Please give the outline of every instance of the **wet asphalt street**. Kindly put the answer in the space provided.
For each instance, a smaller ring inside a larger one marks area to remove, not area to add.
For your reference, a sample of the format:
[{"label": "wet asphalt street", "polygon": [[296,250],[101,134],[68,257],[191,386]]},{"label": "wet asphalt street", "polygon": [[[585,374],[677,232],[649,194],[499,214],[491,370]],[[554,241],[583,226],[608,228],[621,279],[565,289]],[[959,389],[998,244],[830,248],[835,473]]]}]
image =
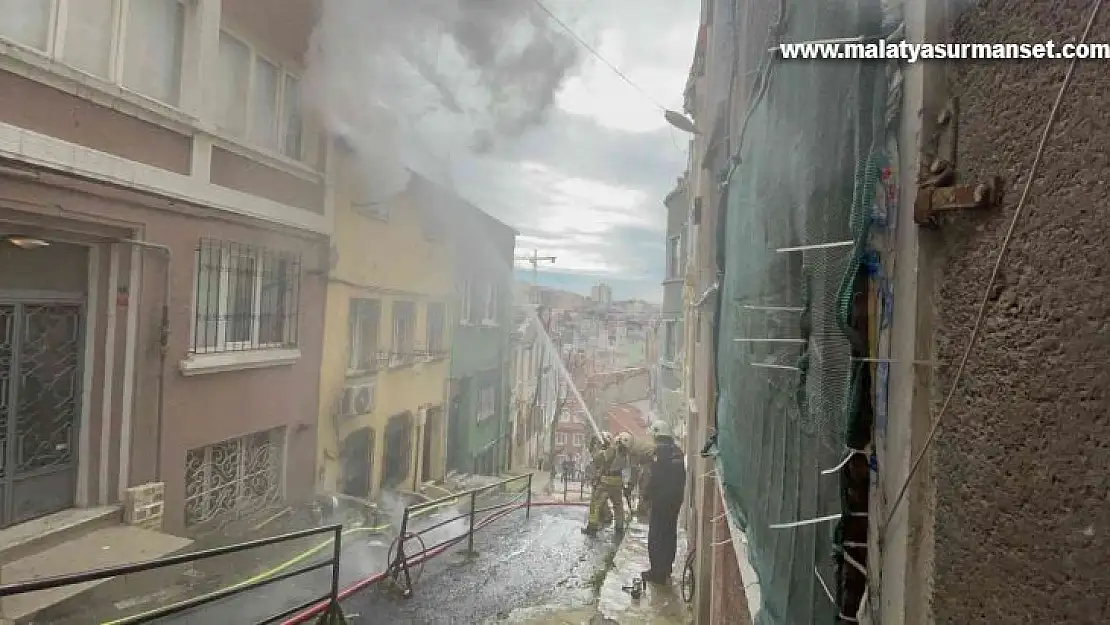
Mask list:
[{"label": "wet asphalt street", "polygon": [[[514,609],[545,604],[575,605],[588,603],[593,595],[592,578],[614,546],[608,531],[590,540],[579,533],[584,519],[584,507],[534,507],[531,518],[526,520],[524,510],[517,510],[475,534],[475,559],[464,558],[465,542],[425,564],[415,584],[414,597],[401,599],[381,583],[355,594],[342,604],[352,625],[383,624],[477,624],[507,616]],[[329,568],[240,594],[174,617],[159,619],[158,623],[181,625],[245,624],[261,622],[282,611],[326,593],[332,580]],[[341,572],[341,587],[385,569],[388,546],[384,540],[363,538],[346,541]],[[465,519],[424,536],[428,546],[466,531]]]}]

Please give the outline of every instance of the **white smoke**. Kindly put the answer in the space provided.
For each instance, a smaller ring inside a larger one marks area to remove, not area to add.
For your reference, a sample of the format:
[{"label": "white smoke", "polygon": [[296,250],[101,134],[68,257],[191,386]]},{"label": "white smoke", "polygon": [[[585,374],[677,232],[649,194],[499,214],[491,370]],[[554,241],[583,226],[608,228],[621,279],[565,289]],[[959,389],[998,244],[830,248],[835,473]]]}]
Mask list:
[{"label": "white smoke", "polygon": [[[321,113],[326,129],[345,138],[361,159],[365,187],[373,191],[369,201],[381,201],[403,190],[412,171],[451,189],[452,159],[462,155],[487,152],[542,121],[558,90],[580,59],[579,46],[531,0],[324,0],[306,59],[305,91],[309,106]],[[562,14],[571,14],[564,0]]]}]

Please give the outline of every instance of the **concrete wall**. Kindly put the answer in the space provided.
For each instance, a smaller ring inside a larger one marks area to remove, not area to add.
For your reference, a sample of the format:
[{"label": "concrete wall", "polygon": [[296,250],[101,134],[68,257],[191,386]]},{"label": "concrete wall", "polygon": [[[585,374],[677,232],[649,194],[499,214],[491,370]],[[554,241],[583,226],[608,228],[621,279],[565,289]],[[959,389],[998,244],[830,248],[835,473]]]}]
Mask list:
[{"label": "concrete wall", "polygon": [[[1104,179],[1110,163],[1105,147],[1110,141],[1110,127],[1105,112],[1110,79],[1103,61],[1080,62],[1045,151],[1045,157],[991,298],[982,334],[940,432],[935,451],[936,513],[932,611],[937,623],[1110,623],[1110,500],[1106,499],[1110,464],[1110,399],[1106,397],[1107,320],[1110,315],[1110,262],[1105,245],[1110,236],[1110,194]],[[961,214],[942,226],[943,262],[936,295],[936,358],[939,363],[935,400],[950,388],[954,364],[961,356],[1003,234],[1009,223],[1067,64],[1063,61],[1007,62],[958,62],[948,68],[961,102],[959,170],[968,181],[999,174],[1008,180],[1004,208],[980,215]],[[1060,42],[1080,35],[1092,3],[1047,4],[1030,0],[989,0],[959,18],[952,35],[960,42]],[[1088,40],[1102,43],[1110,37],[1110,14],[1103,11]]]}]

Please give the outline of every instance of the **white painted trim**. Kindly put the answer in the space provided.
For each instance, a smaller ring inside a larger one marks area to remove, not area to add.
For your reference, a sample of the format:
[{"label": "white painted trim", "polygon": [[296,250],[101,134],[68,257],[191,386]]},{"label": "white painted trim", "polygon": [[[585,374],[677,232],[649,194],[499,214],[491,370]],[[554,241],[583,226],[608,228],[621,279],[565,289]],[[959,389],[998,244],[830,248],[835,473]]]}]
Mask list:
[{"label": "white painted trim", "polygon": [[191,376],[231,371],[293,365],[301,356],[300,349],[265,349],[196,354],[191,354],[179,362],[179,368],[183,376]]},{"label": "white painted trim", "polygon": [[109,496],[108,480],[109,476],[113,386],[114,376],[117,308],[115,298],[118,288],[118,277],[120,266],[120,253],[119,244],[110,244],[109,273],[106,294],[106,331],[105,338],[100,437],[99,446],[100,456],[99,460],[98,505],[107,505]]},{"label": "white painted trim", "polygon": [[75,501],[76,507],[90,507],[89,476],[90,467],[89,456],[91,449],[91,435],[92,387],[96,365],[96,339],[98,311],[99,302],[100,250],[100,246],[88,246],[87,275],[83,358],[81,407],[79,419],[77,480]]},{"label": "white painted trim", "polygon": [[142,249],[138,246],[132,246],[131,253],[128,289],[128,304],[125,335],[124,377],[121,401],[120,451],[118,472],[118,494],[121,501],[129,484],[132,441],[132,418],[134,403],[135,371],[137,352],[138,315],[141,302],[142,262]]},{"label": "white painted trim", "polygon": [[326,235],[331,235],[333,224],[326,216],[249,194],[198,181],[187,175],[182,175],[112,155],[9,124],[0,122],[0,157],[24,162],[34,165],[172,198],[245,216]]}]

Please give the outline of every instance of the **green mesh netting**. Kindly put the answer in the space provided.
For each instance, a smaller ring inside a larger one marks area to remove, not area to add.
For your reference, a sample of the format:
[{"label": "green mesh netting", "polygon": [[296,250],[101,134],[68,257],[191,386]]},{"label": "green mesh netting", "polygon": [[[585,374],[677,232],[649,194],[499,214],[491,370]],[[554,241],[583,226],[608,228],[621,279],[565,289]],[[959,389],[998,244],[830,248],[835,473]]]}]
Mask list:
[{"label": "green mesh netting", "polygon": [[[836,523],[826,523],[773,530],[770,526],[843,513],[840,476],[819,473],[840,463],[846,452],[846,434],[857,408],[859,365],[852,360],[853,337],[848,327],[854,281],[866,247],[867,226],[881,157],[872,147],[885,113],[884,65],[872,61],[775,61],[764,97],[753,111],[740,150],[740,163],[729,178],[724,238],[725,259],[718,314],[718,464],[729,506],[745,532],[762,599],[756,625],[789,625],[836,622],[838,610],[819,580],[835,593],[837,576],[835,568]],[[854,0],[832,3],[816,0],[790,2],[783,41],[805,41],[878,33],[880,22],[876,3]],[[843,242],[852,244],[800,252],[775,252],[779,248]],[[735,341],[739,339],[791,338],[808,337],[806,344]]]}]

